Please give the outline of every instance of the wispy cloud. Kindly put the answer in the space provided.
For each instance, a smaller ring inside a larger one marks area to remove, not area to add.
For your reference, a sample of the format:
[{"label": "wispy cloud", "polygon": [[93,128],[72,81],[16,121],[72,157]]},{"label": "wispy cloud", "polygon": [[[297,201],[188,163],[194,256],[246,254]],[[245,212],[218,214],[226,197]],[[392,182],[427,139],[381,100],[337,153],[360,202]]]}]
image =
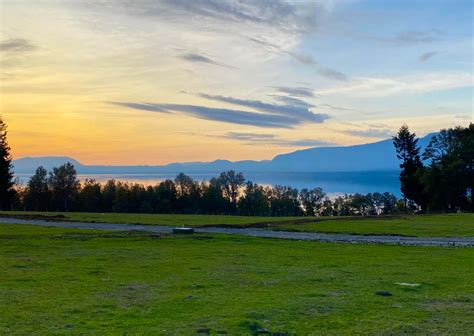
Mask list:
[{"label": "wispy cloud", "polygon": [[428,43],[438,41],[441,39],[441,33],[437,30],[434,29],[429,31],[407,31],[401,32],[394,36],[392,40],[400,44],[413,44]]},{"label": "wispy cloud", "polygon": [[[194,105],[168,104],[141,103],[129,102],[111,102],[112,104],[138,110],[170,114],[180,114],[202,119],[242,125],[249,125],[257,127],[278,128],[290,128],[308,121],[308,120],[299,116],[273,113],[260,113],[248,111],[222,108],[212,108],[204,106]],[[330,117],[324,114],[318,114],[310,122],[317,123],[321,123]]]},{"label": "wispy cloud", "polygon": [[412,94],[429,92],[439,90],[444,90],[463,87],[468,87],[472,86],[473,78],[473,74],[465,72],[451,72],[447,73],[432,73],[418,74],[389,78],[382,78],[370,77],[356,78],[352,80],[346,85],[341,85],[330,88],[318,90],[318,94],[322,96],[327,95],[344,94],[348,96],[363,97],[378,97],[405,94]]},{"label": "wispy cloud", "polygon": [[316,147],[331,146],[338,145],[335,143],[322,140],[312,139],[301,139],[299,140],[295,140],[280,142],[281,145],[286,144],[287,146],[300,147]]},{"label": "wispy cloud", "polygon": [[218,137],[222,137],[235,140],[246,141],[264,142],[275,139],[277,135],[271,134],[265,134],[241,132],[228,132],[224,135]]},{"label": "wispy cloud", "polygon": [[32,51],[37,49],[37,47],[28,40],[19,38],[14,38],[16,39],[8,39],[1,42],[0,43],[0,51],[3,52],[18,53],[22,53]]},{"label": "wispy cloud", "polygon": [[244,142],[251,145],[260,144],[281,146],[288,147],[309,147],[332,146],[336,144],[334,143],[317,139],[299,139],[295,140],[283,139],[273,134],[261,134],[257,133],[237,132],[228,132],[224,135],[212,136],[215,137],[229,139]]},{"label": "wispy cloud", "polygon": [[275,86],[274,89],[275,89],[279,92],[287,94],[294,97],[304,97],[311,98],[315,96],[315,95],[312,89],[307,87],[295,87],[279,86]]},{"label": "wispy cloud", "polygon": [[421,62],[425,62],[437,54],[439,53],[436,51],[430,51],[432,52],[427,52],[420,55],[418,59]]},{"label": "wispy cloud", "polygon": [[275,100],[283,103],[287,105],[292,105],[296,106],[310,108],[315,106],[301,99],[289,96],[277,95],[268,95],[271,97]]},{"label": "wispy cloud", "polygon": [[373,129],[355,130],[348,130],[344,131],[344,133],[350,135],[360,137],[376,138],[381,139],[387,139],[392,137],[394,133],[390,130],[389,129],[385,129],[371,128]]},{"label": "wispy cloud", "polygon": [[299,53],[289,50],[284,49],[272,43],[255,38],[250,38],[251,41],[265,47],[269,50],[276,53],[289,55],[301,63],[307,65],[312,66],[318,74],[324,77],[335,80],[344,81],[348,80],[348,77],[343,73],[320,64],[310,55]]},{"label": "wispy cloud", "polygon": [[206,56],[200,54],[192,53],[187,53],[182,55],[179,57],[187,61],[195,63],[203,63],[208,64],[225,67],[228,68],[235,68],[233,67],[216,61]]},{"label": "wispy cloud", "polygon": [[326,109],[342,111],[354,111],[361,112],[355,109],[343,107],[337,106],[330,104],[325,103],[323,104],[319,104],[317,107]]},{"label": "wispy cloud", "polygon": [[252,108],[259,111],[282,115],[290,116],[301,121],[320,123],[329,118],[327,114],[312,113],[309,109],[310,105],[300,105],[302,104],[293,105],[287,104],[283,105],[266,103],[258,100],[247,100],[230,97],[216,95],[200,94],[201,97],[211,100]]},{"label": "wispy cloud", "polygon": [[108,102],[114,105],[131,108],[132,109],[147,111],[153,112],[168,113],[172,113],[166,109],[167,108],[162,107],[158,104],[148,103],[144,103],[124,102]]},{"label": "wispy cloud", "polygon": [[282,0],[274,0],[270,2],[266,0],[240,1],[230,0],[195,0],[191,1],[185,0],[138,1],[124,1],[106,0],[101,2],[106,4],[108,7],[113,6],[134,15],[161,16],[167,16],[177,18],[184,20],[211,20],[226,23],[256,24],[260,25],[277,26],[281,29],[293,32],[302,32],[310,30],[316,25],[318,15],[324,8],[317,3],[312,3],[290,2]]},{"label": "wispy cloud", "polygon": [[454,118],[458,119],[469,120],[473,120],[473,116],[471,115],[455,115]]}]

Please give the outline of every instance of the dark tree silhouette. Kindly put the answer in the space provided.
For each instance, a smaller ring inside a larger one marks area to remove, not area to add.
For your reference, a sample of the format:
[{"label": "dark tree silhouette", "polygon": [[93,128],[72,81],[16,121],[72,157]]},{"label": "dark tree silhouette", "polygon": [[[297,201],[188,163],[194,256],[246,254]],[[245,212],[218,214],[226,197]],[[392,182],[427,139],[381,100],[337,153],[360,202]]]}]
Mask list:
[{"label": "dark tree silhouette", "polygon": [[466,128],[459,127],[441,130],[437,135],[433,137],[426,149],[423,157],[431,162],[423,177],[423,181],[426,193],[429,197],[429,208],[436,210],[450,211],[462,209],[474,210],[474,202],[472,193],[474,189],[474,124],[470,124],[470,126]]},{"label": "dark tree silhouette", "polygon": [[224,196],[235,206],[236,206],[240,190],[240,188],[245,184],[245,179],[242,173],[237,173],[232,170],[221,173],[218,179],[219,183],[223,190]]},{"label": "dark tree silhouette", "polygon": [[303,212],[299,200],[299,194],[297,189],[292,188],[288,186],[281,186],[277,185],[271,189],[270,198],[271,212],[272,216],[299,216],[303,214]]},{"label": "dark tree silhouette", "polygon": [[195,213],[199,211],[201,196],[201,192],[200,185],[189,176],[183,173],[179,173],[176,177],[174,181],[177,193],[178,200],[177,201],[177,206],[180,210],[181,213]]},{"label": "dark tree silhouette", "polygon": [[102,211],[107,212],[112,212],[112,211],[114,207],[116,191],[117,188],[115,180],[110,180],[105,183],[101,190],[102,192]]},{"label": "dark tree silhouette", "polygon": [[30,209],[37,211],[41,211],[48,210],[49,205],[50,201],[50,195],[48,187],[48,177],[47,179],[48,172],[44,167],[40,166],[36,170],[35,174],[30,178],[27,185],[25,197],[25,202]]},{"label": "dark tree silhouette", "polygon": [[13,177],[14,179],[13,171],[12,158],[10,152],[10,148],[7,141],[7,127],[2,118],[0,116],[0,210],[10,209],[12,199],[15,193],[14,187]]},{"label": "dark tree silhouette", "polygon": [[224,197],[223,192],[223,188],[218,178],[212,178],[208,184],[203,183],[201,187],[203,191],[202,196],[202,212],[210,214],[227,214],[232,213],[232,205],[228,199]]},{"label": "dark tree silhouette", "polygon": [[78,196],[79,202],[80,210],[87,212],[97,212],[101,211],[102,207],[102,202],[103,196],[100,184],[93,179],[86,179],[83,184]]},{"label": "dark tree silhouette", "polygon": [[267,196],[266,191],[263,187],[253,183],[249,181],[247,182],[243,197],[238,200],[238,206],[239,214],[245,215],[249,215],[268,216],[270,213],[270,203]]},{"label": "dark tree silhouette", "polygon": [[177,191],[174,182],[168,179],[161,182],[158,186],[155,191],[157,206],[157,212],[162,213],[172,213],[176,212]]},{"label": "dark tree silhouette", "polygon": [[[276,216],[327,215],[370,215],[394,213],[398,211],[395,205],[397,201],[395,195],[384,193],[346,195],[331,201],[320,188],[299,191],[287,186],[263,187],[249,181],[243,189],[238,182],[244,178],[235,178],[234,173],[229,174],[234,184],[226,187],[221,184],[222,178],[213,178],[208,182],[198,183],[184,174],[179,174],[175,180],[165,180],[154,186],[147,186],[111,180],[102,185],[94,180],[86,179],[81,185],[77,179],[75,169],[70,163],[54,169],[47,180],[47,171],[40,166],[29,182],[18,207],[27,210],[74,210],[90,212],[147,213],[175,213],[224,214],[262,216]],[[234,196],[237,201],[237,205],[231,202],[228,191],[238,191]]]},{"label": "dark tree silhouette", "polygon": [[51,190],[52,194],[53,201],[56,203],[56,207],[60,210],[69,211],[69,207],[71,202],[76,195],[80,187],[80,184],[77,178],[77,173],[73,165],[69,162],[57,168],[53,168],[53,170],[50,174],[48,181],[49,186]]},{"label": "dark tree silhouette", "polygon": [[423,164],[420,157],[420,148],[418,145],[418,140],[415,133],[411,133],[407,125],[403,125],[393,139],[393,143],[396,150],[398,159],[401,160],[400,168],[401,168],[400,178],[401,186],[401,191],[404,197],[405,203],[405,207],[407,210],[407,200],[413,201],[423,208],[425,204],[423,197],[423,187],[420,180],[420,175],[423,168]]},{"label": "dark tree silhouette", "polygon": [[316,188],[309,190],[305,188],[301,190],[299,196],[301,204],[304,210],[306,215],[309,216],[321,215],[321,212],[324,199],[326,195],[321,188]]}]

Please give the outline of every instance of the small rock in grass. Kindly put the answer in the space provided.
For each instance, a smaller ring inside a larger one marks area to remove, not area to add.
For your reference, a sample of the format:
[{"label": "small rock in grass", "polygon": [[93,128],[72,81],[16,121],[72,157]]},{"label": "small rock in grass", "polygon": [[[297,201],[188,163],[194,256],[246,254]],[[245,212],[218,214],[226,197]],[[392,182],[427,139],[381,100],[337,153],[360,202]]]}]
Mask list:
[{"label": "small rock in grass", "polygon": [[199,334],[210,334],[211,332],[211,330],[209,328],[205,327],[201,327],[197,329],[196,328],[196,333]]},{"label": "small rock in grass", "polygon": [[393,295],[392,293],[385,291],[379,291],[375,293],[376,295],[380,296],[389,297]]},{"label": "small rock in grass", "polygon": [[184,297],[186,298],[184,299],[190,299],[194,297],[192,295],[188,295]]}]

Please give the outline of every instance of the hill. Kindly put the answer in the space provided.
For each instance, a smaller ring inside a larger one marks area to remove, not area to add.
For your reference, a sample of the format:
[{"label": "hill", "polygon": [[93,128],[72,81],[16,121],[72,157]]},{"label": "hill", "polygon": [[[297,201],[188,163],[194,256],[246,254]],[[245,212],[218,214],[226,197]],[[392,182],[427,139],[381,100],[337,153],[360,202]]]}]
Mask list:
[{"label": "hill", "polygon": [[[49,170],[53,167],[69,162],[73,163],[80,174],[136,174],[177,173],[181,172],[190,173],[216,173],[231,169],[248,173],[257,172],[350,172],[373,171],[390,171],[399,169],[399,165],[391,139],[381,141],[360,145],[332,147],[321,147],[295,151],[290,153],[277,155],[273,160],[254,161],[250,160],[238,161],[216,160],[212,162],[199,162],[175,163],[159,166],[117,166],[95,165],[84,165],[72,158],[66,157],[27,157],[14,161],[16,174],[32,174],[40,164]],[[423,149],[427,145],[434,134],[430,134],[420,139],[419,143]]]}]

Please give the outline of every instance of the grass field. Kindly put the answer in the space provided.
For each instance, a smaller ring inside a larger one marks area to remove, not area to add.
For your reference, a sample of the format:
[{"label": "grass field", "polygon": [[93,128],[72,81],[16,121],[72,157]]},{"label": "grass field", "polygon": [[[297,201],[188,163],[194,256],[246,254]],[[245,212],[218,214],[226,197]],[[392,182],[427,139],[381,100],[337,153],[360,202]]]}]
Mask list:
[{"label": "grass field", "polygon": [[92,213],[52,213],[30,212],[1,212],[0,214],[36,216],[52,216],[63,215],[68,220],[91,222],[120,223],[177,226],[192,226],[196,227],[207,225],[240,226],[264,226],[271,229],[282,230],[315,232],[338,233],[371,234],[384,234],[429,237],[474,237],[474,214],[439,214],[429,215],[374,217],[369,218],[359,217],[320,217],[311,222],[311,218],[307,217],[252,217],[242,216],[178,215],[148,214],[126,214],[108,213],[104,214]]},{"label": "grass field", "polygon": [[251,224],[285,221],[308,219],[304,217],[264,217],[213,215],[188,215],[166,214],[139,214],[117,213],[93,213],[71,212],[9,212],[0,212],[0,215],[39,216],[64,216],[67,220],[89,222],[120,223],[143,224],[149,225],[178,226],[191,226],[195,227],[207,225],[216,225],[245,226]]},{"label": "grass field", "polygon": [[384,234],[414,236],[447,237],[474,237],[474,213],[464,214],[443,214],[429,215],[401,216],[373,218],[336,218],[334,219],[322,218],[311,223],[295,224],[283,224],[278,226],[278,230],[289,230],[311,232],[368,234]]},{"label": "grass field", "polygon": [[[402,335],[407,334],[446,334],[469,335],[474,328],[474,248],[439,248],[337,244],[276,240],[223,235],[159,236],[142,233],[102,232],[0,224],[0,334],[125,334],[193,335],[200,334],[254,335],[268,331],[275,335],[352,334]],[[387,291],[394,295],[387,297],[376,295],[377,291]],[[415,287],[399,285],[406,282],[420,285]]]}]

